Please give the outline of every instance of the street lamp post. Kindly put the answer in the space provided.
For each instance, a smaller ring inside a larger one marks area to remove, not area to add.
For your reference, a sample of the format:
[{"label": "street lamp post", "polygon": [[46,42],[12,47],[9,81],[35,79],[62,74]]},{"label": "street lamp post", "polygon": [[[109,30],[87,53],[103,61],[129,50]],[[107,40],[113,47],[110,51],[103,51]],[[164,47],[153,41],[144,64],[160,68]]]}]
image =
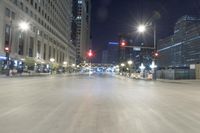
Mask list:
[{"label": "street lamp post", "polygon": [[[27,36],[23,37],[22,33],[25,32],[27,32],[30,28],[30,27],[29,23],[25,21],[20,21],[22,22],[18,23],[18,28],[20,31],[19,35],[20,33],[18,40],[18,54],[23,56],[24,55],[25,47],[24,43],[28,43],[28,37]],[[21,72],[23,72],[23,66],[21,66]],[[27,44],[26,47],[28,46]]]},{"label": "street lamp post", "polygon": [[[157,37],[156,28],[156,24],[154,24],[153,27],[153,34],[154,38],[153,36],[154,42],[154,48],[153,46],[154,54],[157,50]],[[139,33],[144,33],[146,31],[146,27],[150,25],[139,25],[137,29]],[[153,70],[153,80],[156,80],[156,70],[154,70],[158,67],[154,67]],[[153,58],[153,62],[151,62],[155,64],[154,65],[156,64],[156,60],[154,56]]]}]

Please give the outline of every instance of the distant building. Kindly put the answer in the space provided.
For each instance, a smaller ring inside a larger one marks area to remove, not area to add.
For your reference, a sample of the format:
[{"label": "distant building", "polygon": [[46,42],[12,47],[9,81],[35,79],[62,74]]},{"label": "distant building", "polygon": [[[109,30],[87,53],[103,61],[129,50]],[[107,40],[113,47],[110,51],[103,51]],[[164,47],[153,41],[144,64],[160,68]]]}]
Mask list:
[{"label": "distant building", "polygon": [[107,64],[108,62],[108,51],[106,50],[105,49],[102,53],[102,62],[103,64]]},{"label": "distant building", "polygon": [[182,16],[176,23],[174,30],[174,34],[166,38],[159,41],[158,44],[159,59],[158,62],[159,67],[188,67],[192,64],[196,64],[200,63],[200,18],[193,17],[189,16]]},{"label": "distant building", "polygon": [[106,51],[105,49],[102,53],[102,63],[103,63],[106,64],[104,63],[111,64],[118,64],[119,62],[119,46],[117,45],[108,45]]},{"label": "distant building", "polygon": [[73,14],[72,31],[72,39],[73,43],[76,47],[76,59],[77,64],[86,60],[86,54],[89,49],[90,47],[91,49],[91,0],[73,0]]},{"label": "distant building", "polygon": [[108,64],[118,64],[119,62],[119,47],[114,45],[113,47],[113,45],[109,45],[107,49],[108,53]]},{"label": "distant building", "polygon": [[[61,65],[64,63],[62,62],[74,63],[76,59],[75,47],[71,43],[71,32],[72,0],[58,0],[60,1],[46,0],[0,0],[0,62],[5,59],[5,55],[4,48],[9,47],[11,52],[10,54],[11,60],[15,60],[15,65],[24,60],[24,58],[29,57],[33,59],[39,63],[50,63],[50,58],[54,58],[55,62]],[[20,30],[18,24],[23,21],[29,23],[30,28],[26,31]]]}]

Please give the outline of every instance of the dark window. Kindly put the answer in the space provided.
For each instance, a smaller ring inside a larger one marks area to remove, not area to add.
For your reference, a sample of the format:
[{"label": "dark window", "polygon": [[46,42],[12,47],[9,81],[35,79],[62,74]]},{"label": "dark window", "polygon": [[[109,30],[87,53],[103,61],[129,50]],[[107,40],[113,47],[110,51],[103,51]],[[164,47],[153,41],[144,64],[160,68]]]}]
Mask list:
[{"label": "dark window", "polygon": [[49,60],[51,57],[51,46],[49,46]]},{"label": "dark window", "polygon": [[35,8],[37,11],[37,3],[35,3]]},{"label": "dark window", "polygon": [[14,4],[17,5],[18,0],[14,0]]},{"label": "dark window", "polygon": [[26,7],[26,13],[28,13],[28,7]]},{"label": "dark window", "polygon": [[30,0],[31,5],[33,6],[33,0]]},{"label": "dark window", "polygon": [[32,37],[30,37],[30,42],[29,53],[29,57],[33,57],[33,50],[34,42],[34,38]]},{"label": "dark window", "polygon": [[19,38],[19,49],[18,53],[19,55],[23,55],[24,53],[24,38],[22,34],[21,34]]},{"label": "dark window", "polygon": [[16,13],[12,12],[12,19],[15,19],[15,14]]},{"label": "dark window", "polygon": [[10,17],[10,9],[6,8],[5,11],[5,15],[8,17]]},{"label": "dark window", "polygon": [[38,41],[37,48],[37,53],[40,54],[41,50],[41,45],[40,41]]},{"label": "dark window", "polygon": [[23,4],[24,3],[20,2],[20,7],[23,11]]},{"label": "dark window", "polygon": [[46,44],[44,44],[44,49],[43,58],[45,61],[46,57]]}]

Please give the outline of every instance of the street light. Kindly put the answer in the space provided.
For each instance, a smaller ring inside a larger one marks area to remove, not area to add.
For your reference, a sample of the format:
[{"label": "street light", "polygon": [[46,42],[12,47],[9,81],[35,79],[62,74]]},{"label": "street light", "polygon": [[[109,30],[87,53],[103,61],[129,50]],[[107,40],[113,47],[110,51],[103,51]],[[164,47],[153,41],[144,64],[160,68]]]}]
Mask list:
[{"label": "street light", "polygon": [[146,30],[146,26],[142,24],[137,27],[137,31],[140,33],[144,33]]},{"label": "street light", "polygon": [[72,67],[75,67],[76,65],[77,64],[72,64]]},{"label": "street light", "polygon": [[[155,53],[152,64],[151,66],[153,70],[153,76],[155,81],[156,79],[156,70],[154,70],[158,67],[154,64],[156,64],[156,59],[155,59],[158,55],[157,51],[156,53],[157,49],[157,44],[156,39],[157,41],[156,30],[156,24],[154,24],[153,27],[153,35],[154,39],[153,37],[154,43],[154,47],[153,48]],[[138,28],[138,32],[143,33],[146,31],[146,27],[148,26],[152,26],[152,24],[150,25],[139,25]]]},{"label": "street light", "polygon": [[127,63],[129,64],[127,65],[132,65],[133,63],[132,59],[131,61],[130,59]]},{"label": "street light", "polygon": [[157,40],[156,33],[156,25],[154,24],[155,25],[150,24],[152,25],[147,24],[147,25],[142,24],[137,27],[137,31],[140,33],[142,33],[146,32],[146,30],[147,28],[145,27],[149,26],[153,26],[154,38],[154,49],[156,52],[156,38]]},{"label": "street light", "polygon": [[50,58],[50,62],[54,63],[53,62],[56,60],[54,58]]},{"label": "street light", "polygon": [[120,65],[123,67],[126,65],[123,63]]},{"label": "street light", "polygon": [[63,65],[65,65],[66,67],[67,63],[66,60],[65,62],[64,60]]}]

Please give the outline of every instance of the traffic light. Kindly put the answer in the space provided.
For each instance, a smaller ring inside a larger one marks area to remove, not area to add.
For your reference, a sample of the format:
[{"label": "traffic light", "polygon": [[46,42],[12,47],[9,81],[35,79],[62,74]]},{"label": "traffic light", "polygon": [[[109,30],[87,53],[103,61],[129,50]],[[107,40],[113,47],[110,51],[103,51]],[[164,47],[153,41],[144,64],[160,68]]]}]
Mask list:
[{"label": "traffic light", "polygon": [[88,57],[90,58],[94,57],[92,56],[94,55],[92,50],[90,49],[87,54]]},{"label": "traffic light", "polygon": [[128,43],[124,40],[121,40],[120,42],[120,46],[125,47],[127,44]]},{"label": "traffic light", "polygon": [[159,56],[158,52],[155,52],[154,56],[157,57]]},{"label": "traffic light", "polygon": [[156,59],[159,55],[159,54],[156,50],[156,52],[153,52],[153,55]]}]

